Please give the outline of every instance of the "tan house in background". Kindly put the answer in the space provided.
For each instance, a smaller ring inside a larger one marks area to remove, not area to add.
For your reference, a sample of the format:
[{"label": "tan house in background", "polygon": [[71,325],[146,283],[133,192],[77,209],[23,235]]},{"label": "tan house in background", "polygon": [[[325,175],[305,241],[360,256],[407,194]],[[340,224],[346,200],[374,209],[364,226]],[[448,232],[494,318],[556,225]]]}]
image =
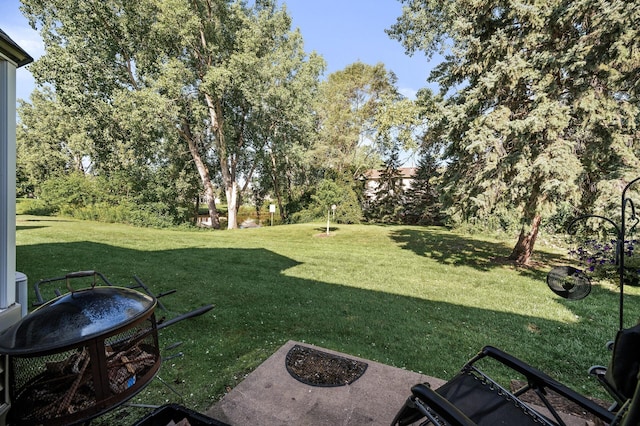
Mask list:
[{"label": "tan house in background", "polygon": [[[367,199],[372,200],[376,198],[376,192],[380,185],[380,180],[383,173],[383,169],[370,169],[361,176],[361,180],[364,181],[364,194]],[[417,167],[404,167],[398,169],[400,176],[402,187],[405,191],[410,187],[415,175],[417,171]]]}]

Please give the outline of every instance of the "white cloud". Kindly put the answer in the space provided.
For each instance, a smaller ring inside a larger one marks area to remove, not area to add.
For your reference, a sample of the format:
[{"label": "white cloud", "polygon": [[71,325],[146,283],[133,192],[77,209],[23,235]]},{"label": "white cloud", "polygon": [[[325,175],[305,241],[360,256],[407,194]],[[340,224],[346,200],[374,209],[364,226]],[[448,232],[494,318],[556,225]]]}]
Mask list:
[{"label": "white cloud", "polygon": [[20,27],[15,26],[4,29],[3,27],[3,31],[26,52],[35,59],[37,59],[43,55],[45,51],[44,44],[38,32],[28,27]]}]

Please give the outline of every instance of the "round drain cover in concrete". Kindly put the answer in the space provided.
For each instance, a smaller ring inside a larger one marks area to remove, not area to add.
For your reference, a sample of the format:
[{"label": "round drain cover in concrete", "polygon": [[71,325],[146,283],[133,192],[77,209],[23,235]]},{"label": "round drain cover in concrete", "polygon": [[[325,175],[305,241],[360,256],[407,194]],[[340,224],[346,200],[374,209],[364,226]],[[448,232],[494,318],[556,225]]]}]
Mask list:
[{"label": "round drain cover in concrete", "polygon": [[367,363],[328,353],[311,348],[299,345],[295,345],[288,352],[286,358],[286,367],[291,376],[297,380],[308,385],[315,386],[331,387],[347,385],[352,383],[362,376],[368,367]]}]

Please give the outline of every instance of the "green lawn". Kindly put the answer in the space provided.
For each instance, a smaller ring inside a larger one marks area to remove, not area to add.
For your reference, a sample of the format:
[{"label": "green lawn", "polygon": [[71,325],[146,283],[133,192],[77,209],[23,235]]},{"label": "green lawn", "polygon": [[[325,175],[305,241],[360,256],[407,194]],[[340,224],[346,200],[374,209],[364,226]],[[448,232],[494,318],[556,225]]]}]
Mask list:
[{"label": "green lawn", "polygon": [[[180,399],[157,380],[135,399],[135,403],[160,404],[170,400],[202,412],[287,341],[292,339],[446,379],[485,344],[495,345],[529,362],[580,392],[602,396],[596,383],[586,372],[590,365],[608,363],[604,342],[613,338],[618,324],[617,288],[597,284],[587,300],[570,302],[556,297],[545,285],[545,275],[552,266],[562,263],[564,250],[540,247],[536,254],[537,267],[521,269],[504,262],[515,241],[459,234],[440,228],[398,226],[336,225],[328,238],[321,223],[229,231],[159,230],[48,217],[17,216],[17,269],[27,274],[30,283],[79,270],[98,270],[116,284],[131,284],[135,274],[158,293],[177,288],[177,293],[162,299],[172,316],[212,302],[216,308],[200,317],[161,330],[162,347],[181,340],[178,350],[185,354],[164,364],[158,375],[184,397]],[[637,288],[629,288],[626,307],[627,324],[640,317]]]}]

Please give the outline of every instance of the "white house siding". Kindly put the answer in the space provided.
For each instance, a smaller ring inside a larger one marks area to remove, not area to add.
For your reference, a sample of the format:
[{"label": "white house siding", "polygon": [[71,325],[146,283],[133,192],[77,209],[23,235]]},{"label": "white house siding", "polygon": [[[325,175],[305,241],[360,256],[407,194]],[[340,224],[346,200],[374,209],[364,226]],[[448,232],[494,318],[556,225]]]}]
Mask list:
[{"label": "white house siding", "polygon": [[[32,58],[21,49],[0,29],[0,331],[6,329],[21,318],[21,307],[16,301],[16,276],[15,272],[16,232],[16,188],[16,69],[32,61]],[[8,390],[7,369],[8,365],[6,356],[0,355],[0,426],[6,425],[6,416],[10,408]]]}]

